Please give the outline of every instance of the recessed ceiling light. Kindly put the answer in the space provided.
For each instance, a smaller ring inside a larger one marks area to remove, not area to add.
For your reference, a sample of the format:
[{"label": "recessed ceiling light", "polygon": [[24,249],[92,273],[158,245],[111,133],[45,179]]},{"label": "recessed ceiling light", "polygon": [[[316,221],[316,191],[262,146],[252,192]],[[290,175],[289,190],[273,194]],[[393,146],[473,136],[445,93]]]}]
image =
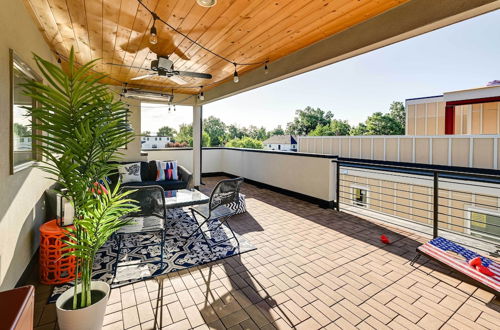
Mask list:
[{"label": "recessed ceiling light", "polygon": [[216,5],[217,4],[217,0],[196,0],[196,1],[200,6],[207,7],[212,7]]}]

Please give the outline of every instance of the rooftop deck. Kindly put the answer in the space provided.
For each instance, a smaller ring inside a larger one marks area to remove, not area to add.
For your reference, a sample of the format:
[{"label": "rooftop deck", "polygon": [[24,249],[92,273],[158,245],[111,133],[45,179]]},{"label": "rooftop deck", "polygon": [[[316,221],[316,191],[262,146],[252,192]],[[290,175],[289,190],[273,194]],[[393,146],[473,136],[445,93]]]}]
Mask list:
[{"label": "rooftop deck", "polygon": [[[231,223],[234,230],[245,237],[256,246],[256,250],[213,263],[172,274],[164,283],[164,296],[162,309],[163,327],[169,329],[218,329],[295,328],[299,329],[400,328],[450,329],[457,328],[495,328],[500,318],[500,303],[498,299],[490,302],[492,294],[462,281],[459,276],[423,257],[416,268],[409,265],[417,246],[428,239],[413,234],[377,224],[353,215],[319,207],[266,189],[244,184],[241,191],[246,195],[247,213],[233,217]],[[153,329],[158,285],[154,279],[112,290],[103,329]],[[56,329],[55,304],[45,305],[51,287],[37,284],[35,323],[38,329]],[[204,178],[203,192],[209,193],[220,177]],[[378,239],[384,232],[394,244],[384,246]]]}]

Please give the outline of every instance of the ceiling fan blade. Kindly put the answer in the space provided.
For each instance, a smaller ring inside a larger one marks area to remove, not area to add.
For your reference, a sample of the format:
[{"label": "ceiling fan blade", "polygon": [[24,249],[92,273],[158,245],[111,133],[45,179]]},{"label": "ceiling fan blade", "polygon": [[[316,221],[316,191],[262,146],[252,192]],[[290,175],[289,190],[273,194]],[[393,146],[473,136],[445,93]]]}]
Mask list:
[{"label": "ceiling fan blade", "polygon": [[195,72],[183,71],[174,71],[174,73],[180,76],[192,77],[196,78],[211,79],[212,79],[212,75],[211,74]]},{"label": "ceiling fan blade", "polygon": [[168,79],[169,79],[176,83],[180,85],[184,85],[188,83],[188,82],[183,79],[180,77],[176,75],[172,75],[174,76],[169,76]]},{"label": "ceiling fan blade", "polygon": [[130,68],[144,70],[148,71],[152,71],[151,69],[142,67],[132,66],[124,64],[110,63],[109,62],[105,64],[109,65]]},{"label": "ceiling fan blade", "polygon": [[156,74],[148,74],[146,75],[139,76],[132,78],[130,79],[132,80],[139,80],[150,77],[156,76]]}]

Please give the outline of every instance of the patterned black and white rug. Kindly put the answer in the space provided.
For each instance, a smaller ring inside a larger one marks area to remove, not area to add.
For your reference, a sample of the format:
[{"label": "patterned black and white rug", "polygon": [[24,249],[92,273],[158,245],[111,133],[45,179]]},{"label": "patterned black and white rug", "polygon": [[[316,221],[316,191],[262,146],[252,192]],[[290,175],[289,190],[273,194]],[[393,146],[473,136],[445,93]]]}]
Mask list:
[{"label": "patterned black and white rug", "polygon": [[[185,209],[179,209],[168,210],[165,234],[163,264],[161,268],[161,251],[160,246],[161,238],[160,234],[122,234],[120,257],[117,269],[116,276],[114,276],[114,269],[116,262],[116,239],[110,239],[99,251],[95,259],[93,274],[93,279],[107,282],[112,288],[121,286],[157,276],[204,264],[256,249],[250,242],[240,235],[236,234],[240,247],[225,224],[219,227],[220,223],[217,219],[204,228],[210,243],[220,243],[212,247],[213,253],[199,232],[189,239],[189,244],[186,245],[186,239],[196,228],[198,224]],[[55,286],[48,303],[55,302],[61,293],[72,287],[72,282]],[[228,221],[237,221],[237,217],[234,217]]]}]

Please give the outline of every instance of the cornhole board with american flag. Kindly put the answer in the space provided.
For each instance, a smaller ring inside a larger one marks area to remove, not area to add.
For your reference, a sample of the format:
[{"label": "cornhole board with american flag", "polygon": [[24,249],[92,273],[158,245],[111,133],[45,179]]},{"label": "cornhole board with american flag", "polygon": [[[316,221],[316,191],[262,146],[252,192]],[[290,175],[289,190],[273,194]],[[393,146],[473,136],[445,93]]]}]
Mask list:
[{"label": "cornhole board with american flag", "polygon": [[[475,252],[465,248],[453,242],[441,237],[438,237],[422,245],[417,248],[417,253],[423,254],[448,266],[472,279],[476,282],[480,284],[481,287],[493,293],[498,296],[500,288],[500,264],[488,258],[482,256]],[[476,257],[480,257],[483,265],[489,268],[489,270],[495,274],[495,276],[488,276],[481,273],[471,266],[468,262]],[[454,254],[460,255],[462,258],[452,255]]]}]

